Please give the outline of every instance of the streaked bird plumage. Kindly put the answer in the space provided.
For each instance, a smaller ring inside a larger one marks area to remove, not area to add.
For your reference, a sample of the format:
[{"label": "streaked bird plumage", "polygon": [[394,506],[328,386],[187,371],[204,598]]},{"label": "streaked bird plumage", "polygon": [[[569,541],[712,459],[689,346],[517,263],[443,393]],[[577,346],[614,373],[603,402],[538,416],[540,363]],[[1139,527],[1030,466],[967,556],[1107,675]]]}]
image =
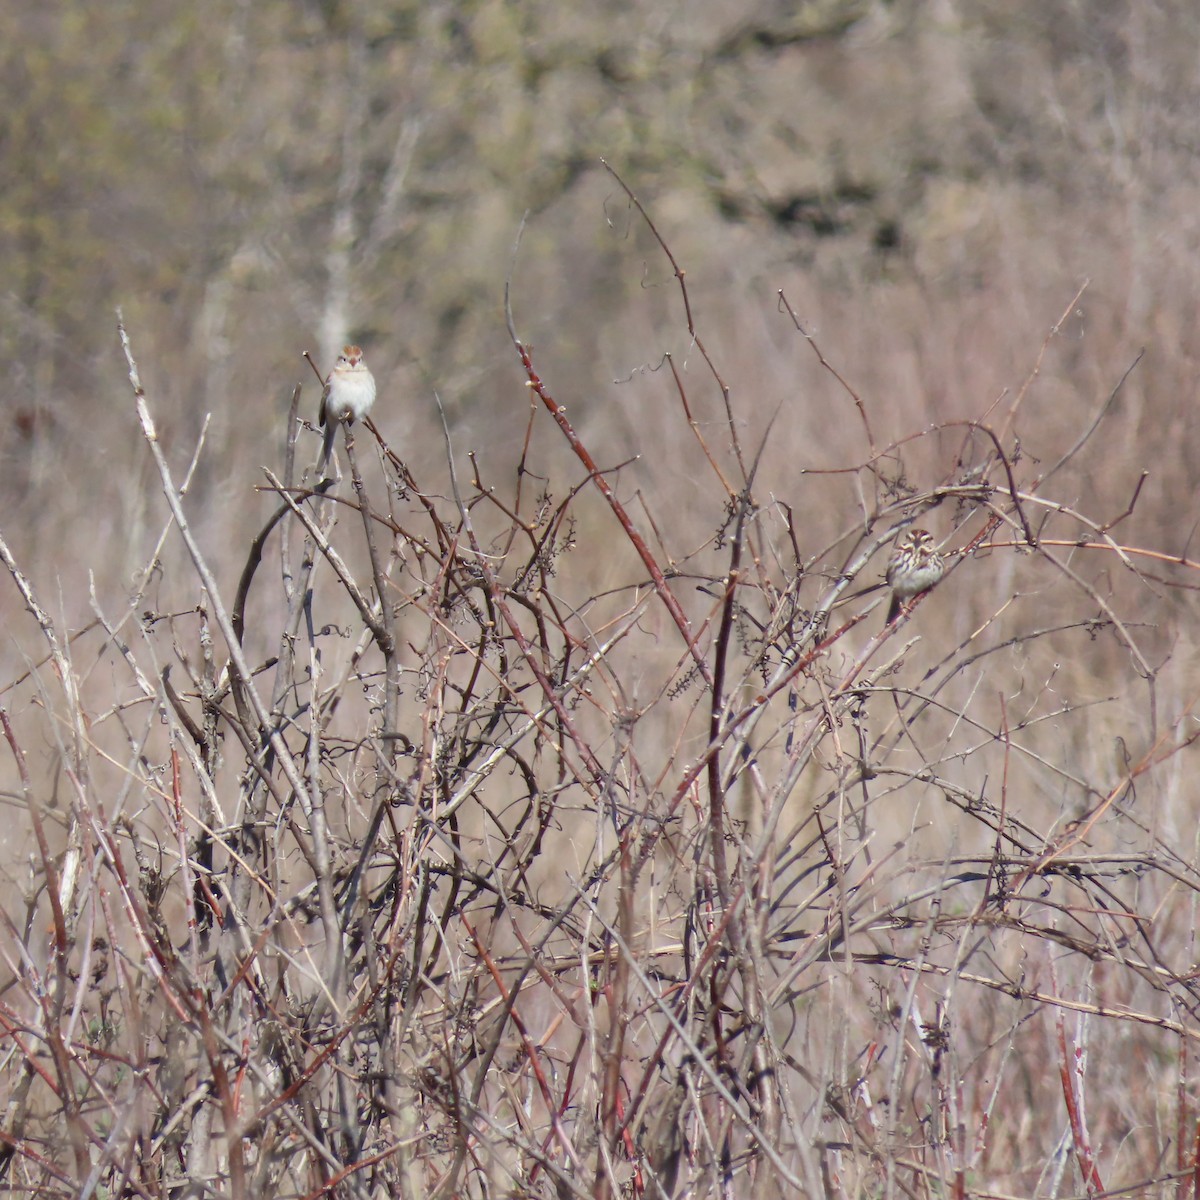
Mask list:
[{"label": "streaked bird plumage", "polygon": [[893,591],[886,624],[890,625],[899,615],[904,604],[937,584],[943,576],[945,565],[931,534],[924,529],[915,528],[909,530],[895,545],[886,569],[886,581]]}]

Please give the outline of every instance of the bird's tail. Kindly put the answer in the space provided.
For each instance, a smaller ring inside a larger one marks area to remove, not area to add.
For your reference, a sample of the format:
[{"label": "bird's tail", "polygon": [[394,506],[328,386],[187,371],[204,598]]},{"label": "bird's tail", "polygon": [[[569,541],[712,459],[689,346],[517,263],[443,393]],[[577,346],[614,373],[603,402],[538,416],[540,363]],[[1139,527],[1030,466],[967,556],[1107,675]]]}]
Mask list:
[{"label": "bird's tail", "polygon": [[327,466],[330,459],[334,440],[339,422],[327,417],[322,448],[316,469],[318,477],[325,478]]},{"label": "bird's tail", "polygon": [[900,614],[902,606],[902,602],[898,594],[893,592],[891,598],[887,616],[885,623],[885,628],[893,623]]}]

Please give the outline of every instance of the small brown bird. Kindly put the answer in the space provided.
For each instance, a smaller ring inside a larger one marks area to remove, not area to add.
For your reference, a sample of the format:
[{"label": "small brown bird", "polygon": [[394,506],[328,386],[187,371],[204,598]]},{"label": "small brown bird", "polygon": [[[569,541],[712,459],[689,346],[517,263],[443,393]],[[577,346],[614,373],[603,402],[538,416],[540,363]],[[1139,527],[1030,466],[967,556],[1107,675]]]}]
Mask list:
[{"label": "small brown bird", "polygon": [[893,591],[886,624],[890,625],[899,615],[904,604],[920,594],[934,587],[943,577],[945,564],[935,545],[932,535],[922,528],[915,528],[908,531],[897,543],[890,557],[886,571],[886,579]]},{"label": "small brown bird", "polygon": [[325,383],[319,407],[319,422],[325,429],[322,451],[317,466],[317,475],[323,475],[331,453],[336,430],[341,422],[351,423],[368,412],[376,397],[376,386],[373,376],[365,364],[361,348],[356,345],[346,345],[339,356],[337,363]]}]

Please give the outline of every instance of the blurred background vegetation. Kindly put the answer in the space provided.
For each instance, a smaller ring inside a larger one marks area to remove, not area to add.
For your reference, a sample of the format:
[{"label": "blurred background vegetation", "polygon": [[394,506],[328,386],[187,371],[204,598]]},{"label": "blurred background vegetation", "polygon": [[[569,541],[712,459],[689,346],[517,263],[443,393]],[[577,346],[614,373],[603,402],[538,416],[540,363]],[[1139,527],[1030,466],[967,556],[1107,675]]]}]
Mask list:
[{"label": "blurred background vegetation", "polygon": [[[521,465],[557,500],[586,476],[541,412],[530,427],[530,395],[503,321],[507,279],[517,328],[556,397],[637,515],[652,517],[659,563],[699,562],[727,504],[683,423],[665,354],[682,374],[698,427],[728,452],[725,403],[690,335],[671,268],[602,159],[638,194],[685,273],[697,329],[727,386],[740,444],[753,451],[770,428],[754,487],[783,587],[809,558],[836,576],[831,543],[857,522],[866,439],[856,409],[793,326],[779,292],[860,397],[880,446],[924,432],[888,458],[893,496],[952,477],[964,434],[953,426],[1032,384],[1014,423],[1024,487],[1073,446],[1143,348],[1098,437],[1056,479],[1055,502],[1114,521],[1149,471],[1121,544],[1195,559],[1200,193],[1200,7],[1184,0],[1126,3],[922,0],[566,5],[558,1],[401,4],[304,0],[121,3],[9,0],[0,10],[0,262],[0,363],[9,418],[0,452],[0,532],[66,627],[90,620],[89,572],[101,607],[120,607],[165,525],[159,481],[139,432],[114,314],[122,309],[162,443],[179,480],[211,416],[185,509],[222,586],[234,590],[249,535],[279,502],[254,491],[283,459],[292,388],[303,384],[302,415],[313,418],[318,394],[302,350],[327,368],[342,340],[361,342],[380,386],[375,422],[427,492],[450,489],[434,392],[445,407],[461,474],[474,451],[481,483],[512,497]],[[977,688],[990,719],[1024,689],[1029,711],[1079,713],[1066,737],[1051,719],[1028,737],[1063,769],[1021,798],[1043,833],[1112,788],[1168,728],[1179,744],[1190,736],[1196,659],[1192,593],[1124,570],[1116,554],[1079,555],[1075,565],[1098,596],[1114,595],[1158,675],[1148,703],[1143,666],[1111,639],[1037,640],[1066,586],[1023,555],[968,559],[920,608],[922,629],[946,629],[964,656],[987,614],[993,651],[1018,624],[1026,641]],[[580,555],[562,557],[573,599],[629,582],[630,553],[589,491],[573,508]],[[1168,766],[1138,850],[1149,859],[1167,842],[1196,858],[1194,808],[1183,754]],[[1166,1159],[1167,1134],[1117,1102],[1105,1112],[1108,1148],[1138,1132],[1136,1169]],[[15,587],[1,587],[8,677],[44,652]],[[172,538],[147,609],[195,605],[197,588]],[[1187,1043],[1176,1058],[1146,1035],[1138,1050],[1162,1098],[1191,1076]],[[1193,898],[1184,892],[1170,935],[1174,985],[1195,961]],[[1030,1114],[1049,1110],[1046,1051],[1022,1059]],[[966,710],[978,684],[966,668],[945,697],[950,717]],[[894,806],[880,824],[900,840],[923,818]],[[935,796],[927,847],[938,854],[952,837]],[[1045,1130],[1019,1128],[998,1176]],[[1150,924],[1160,897],[1149,889],[1128,907]],[[798,804],[828,783],[815,769],[796,786]],[[954,538],[948,506],[928,519],[938,539]],[[664,734],[657,745],[674,766],[687,750]],[[1026,946],[1018,941],[1003,969],[1021,976]],[[318,438],[301,430],[301,464],[316,458]],[[1007,1130],[1029,1118],[1006,1096]],[[1079,625],[1098,611],[1074,591]],[[795,551],[779,512],[794,512]],[[862,982],[860,1015],[876,994]]]},{"label": "blurred background vegetation", "polygon": [[708,344],[749,421],[785,406],[762,471],[771,490],[797,500],[796,466],[838,465],[851,450],[829,407],[830,385],[775,306],[779,288],[866,400],[881,436],[970,412],[1020,381],[1045,333],[1086,277],[1092,284],[1045,366],[1037,400],[1048,439],[1061,429],[1053,412],[1098,401],[1143,343],[1152,349],[1121,401],[1131,469],[1156,463],[1139,519],[1191,523],[1196,480],[1189,459],[1172,452],[1195,437],[1197,203],[1200,9],[1181,0],[1139,4],[830,0],[808,3],[404,3],[289,0],[85,4],[12,0],[0,12],[0,253],[6,265],[0,352],[9,418],[0,483],[6,529],[41,583],[101,537],[117,591],[146,552],[147,469],[114,336],[114,308],[123,307],[160,426],[182,458],[208,412],[213,424],[192,493],[214,553],[229,522],[244,517],[259,466],[278,457],[292,383],[313,383],[299,353],[310,348],[326,368],[343,338],[362,342],[381,385],[380,422],[395,447],[440,458],[432,389],[451,411],[457,445],[509,462],[523,437],[526,398],[502,322],[502,291],[522,214],[530,216],[513,277],[517,327],[583,428],[609,438],[615,456],[637,446],[657,467],[637,479],[678,497],[688,471],[673,471],[672,434],[655,426],[660,381],[646,377],[667,349],[689,365],[676,290],[599,160],[607,158],[649,205],[685,269]]}]

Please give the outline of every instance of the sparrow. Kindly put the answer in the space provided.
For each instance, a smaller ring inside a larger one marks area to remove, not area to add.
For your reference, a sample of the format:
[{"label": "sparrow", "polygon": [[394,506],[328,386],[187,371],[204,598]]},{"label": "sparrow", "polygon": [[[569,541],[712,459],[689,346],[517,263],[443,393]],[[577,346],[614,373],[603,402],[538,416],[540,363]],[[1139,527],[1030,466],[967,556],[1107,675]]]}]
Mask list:
[{"label": "sparrow", "polygon": [[904,604],[933,587],[941,580],[944,572],[944,560],[938,552],[932,535],[924,529],[914,528],[899,540],[892,553],[886,569],[886,582],[894,589],[885,625],[891,625],[899,615]]},{"label": "sparrow", "polygon": [[369,411],[376,397],[376,386],[374,378],[364,362],[361,348],[356,345],[346,345],[323,387],[319,410],[319,423],[325,430],[322,452],[317,465],[317,475],[324,475],[338,425],[343,422],[349,424]]}]

